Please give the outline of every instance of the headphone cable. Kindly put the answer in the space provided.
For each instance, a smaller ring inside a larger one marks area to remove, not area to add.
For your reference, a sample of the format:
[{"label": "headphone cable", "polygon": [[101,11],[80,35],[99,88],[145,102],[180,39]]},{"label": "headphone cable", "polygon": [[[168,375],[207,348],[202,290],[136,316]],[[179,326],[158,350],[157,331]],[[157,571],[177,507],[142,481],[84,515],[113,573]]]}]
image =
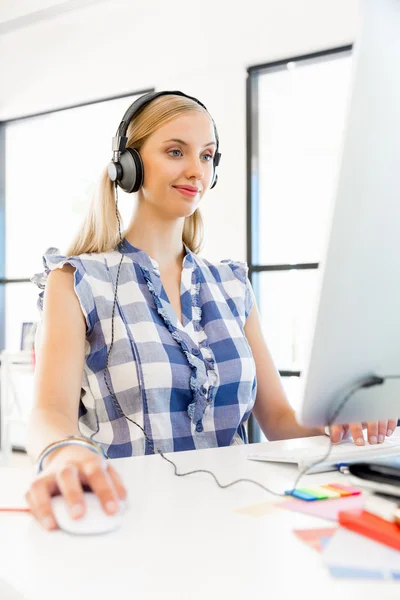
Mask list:
[{"label": "headphone cable", "polygon": [[[114,341],[114,320],[120,271],[124,255],[123,239],[121,232],[121,226],[118,208],[118,185],[115,181],[116,216],[118,225],[119,237],[119,246],[121,253],[121,258],[117,270],[115,290],[112,312],[111,335],[111,342],[107,353],[106,364],[104,371],[104,382],[116,408],[121,415],[141,430],[153,453],[158,454],[167,462],[173,466],[175,476],[182,477],[198,473],[206,473],[212,476],[217,485],[224,490],[239,483],[251,483],[261,488],[265,491],[275,496],[282,497],[287,497],[285,493],[277,492],[250,478],[240,478],[226,484],[222,484],[213,472],[205,469],[197,469],[183,473],[178,472],[178,468],[175,462],[169,458],[167,458],[161,450],[156,451],[152,441],[146,433],[143,427],[124,413],[114,393],[111,389],[107,380],[107,374],[111,383],[111,378],[109,370],[109,359]],[[400,375],[389,375],[384,377],[374,376],[367,377],[356,384],[344,397],[332,415],[327,425],[330,427],[354,394],[361,389],[383,384],[388,379],[400,379]],[[302,477],[308,473],[312,469],[327,460],[332,450],[333,444],[329,437],[329,445],[325,454],[315,462],[309,465],[298,474],[293,485],[293,489],[296,489]]]}]

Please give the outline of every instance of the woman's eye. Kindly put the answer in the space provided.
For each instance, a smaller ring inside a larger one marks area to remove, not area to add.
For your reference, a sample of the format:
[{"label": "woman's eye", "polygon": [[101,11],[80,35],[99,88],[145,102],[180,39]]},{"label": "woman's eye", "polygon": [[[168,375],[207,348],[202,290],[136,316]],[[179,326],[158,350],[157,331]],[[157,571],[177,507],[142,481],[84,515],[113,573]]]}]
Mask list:
[{"label": "woman's eye", "polygon": [[[179,149],[172,149],[167,152],[167,153],[173,157],[177,157],[182,156],[182,151]],[[208,162],[209,162],[213,160],[213,155],[208,153],[203,155],[203,159],[207,160],[205,161]]]},{"label": "woman's eye", "polygon": [[[172,155],[173,156],[179,156],[181,153],[182,155],[181,150],[177,149],[173,149],[169,151],[168,150],[168,154]],[[177,153],[179,154],[176,154]]]}]

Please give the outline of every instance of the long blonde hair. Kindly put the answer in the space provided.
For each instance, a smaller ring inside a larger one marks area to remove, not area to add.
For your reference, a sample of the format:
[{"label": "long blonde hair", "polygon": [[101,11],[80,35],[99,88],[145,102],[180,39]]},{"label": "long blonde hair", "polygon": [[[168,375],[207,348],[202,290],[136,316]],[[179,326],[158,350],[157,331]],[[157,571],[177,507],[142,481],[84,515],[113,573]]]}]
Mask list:
[{"label": "long blonde hair", "polygon": [[[109,178],[107,168],[103,172],[93,197],[87,216],[67,252],[71,256],[86,253],[96,253],[109,251],[115,248],[120,241],[119,236],[114,184]],[[138,115],[133,117],[127,129],[127,147],[135,148],[139,151],[149,136],[166,123],[188,112],[195,111],[207,113],[199,104],[187,97],[174,95],[165,95],[157,98],[142,109]],[[192,252],[198,253],[201,248],[203,237],[203,224],[200,212],[197,208],[194,213],[185,219],[182,239]],[[122,223],[121,215],[118,210],[118,217]]]}]

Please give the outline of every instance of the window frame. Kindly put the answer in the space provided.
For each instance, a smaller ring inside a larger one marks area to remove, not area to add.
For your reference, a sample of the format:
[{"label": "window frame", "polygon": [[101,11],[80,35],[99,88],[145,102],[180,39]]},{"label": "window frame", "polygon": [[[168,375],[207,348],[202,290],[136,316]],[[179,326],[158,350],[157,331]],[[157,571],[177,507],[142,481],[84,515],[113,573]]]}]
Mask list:
[{"label": "window frame", "polygon": [[[275,264],[259,264],[259,234],[258,229],[260,200],[259,195],[259,127],[258,84],[260,76],[269,73],[288,69],[288,63],[314,64],[340,55],[351,56],[353,45],[349,44],[302,55],[294,56],[276,61],[251,66],[247,68],[246,91],[246,168],[247,172],[246,215],[247,259],[249,270],[249,279],[253,287],[256,300],[258,305],[260,304],[260,291],[255,274],[263,272],[319,269],[319,263]],[[249,420],[248,431],[250,443],[261,442],[261,430],[252,413]],[[279,370],[280,377],[300,377],[302,371]]]}]

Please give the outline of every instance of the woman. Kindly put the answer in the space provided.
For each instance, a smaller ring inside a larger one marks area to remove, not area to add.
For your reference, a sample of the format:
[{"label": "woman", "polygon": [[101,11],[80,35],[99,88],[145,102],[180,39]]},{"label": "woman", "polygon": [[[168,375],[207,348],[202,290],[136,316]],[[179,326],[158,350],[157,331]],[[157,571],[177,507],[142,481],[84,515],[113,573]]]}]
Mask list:
[{"label": "woman", "polygon": [[[74,518],[84,515],[82,485],[87,484],[99,497],[106,512],[114,513],[127,492],[110,462],[103,460],[101,450],[111,458],[161,451],[166,452],[247,443],[245,425],[252,410],[268,440],[324,434],[321,428],[306,429],[297,423],[264,340],[245,264],[228,260],[213,265],[197,256],[201,241],[201,220],[198,207],[206,191],[216,184],[216,170],[220,157],[217,130],[208,112],[200,102],[179,92],[163,92],[143,97],[129,108],[113,141],[113,161],[104,175],[90,213],[66,257],[51,255],[44,256],[46,271],[38,284],[46,289],[39,302],[43,315],[41,347],[37,357],[35,399],[28,434],[28,453],[39,462],[40,473],[26,495],[33,513],[48,530],[56,528],[49,497],[59,490],[64,496]],[[116,198],[118,186],[127,191],[138,191],[138,204],[122,240]],[[395,421],[368,424],[369,436],[385,435],[395,428]],[[339,441],[347,429],[339,426],[331,429],[332,441]],[[354,440],[363,439],[361,423],[350,426]]]}]

